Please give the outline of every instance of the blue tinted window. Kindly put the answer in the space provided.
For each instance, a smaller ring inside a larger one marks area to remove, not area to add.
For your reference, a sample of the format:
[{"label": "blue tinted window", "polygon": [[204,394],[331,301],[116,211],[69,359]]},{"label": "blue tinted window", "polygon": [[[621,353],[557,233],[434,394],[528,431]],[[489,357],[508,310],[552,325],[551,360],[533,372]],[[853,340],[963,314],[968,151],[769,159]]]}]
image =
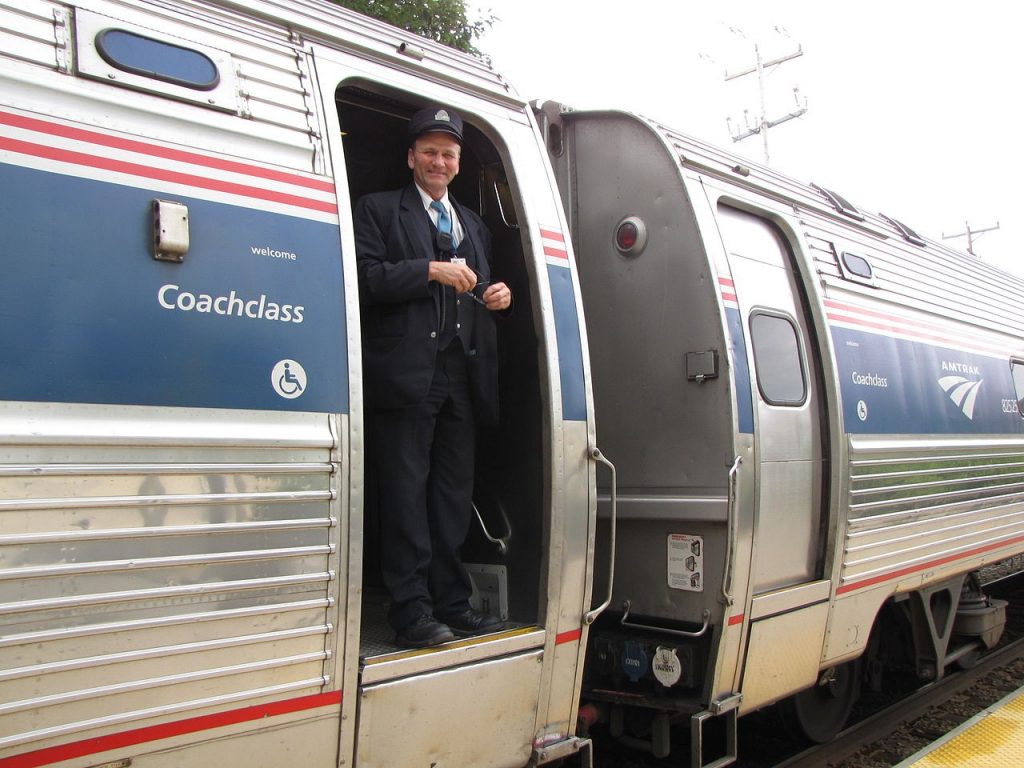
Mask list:
[{"label": "blue tinted window", "polygon": [[219,74],[213,61],[203,53],[122,30],[106,29],[96,36],[96,47],[100,54],[110,65],[127,72],[199,90],[212,90],[219,82]]}]

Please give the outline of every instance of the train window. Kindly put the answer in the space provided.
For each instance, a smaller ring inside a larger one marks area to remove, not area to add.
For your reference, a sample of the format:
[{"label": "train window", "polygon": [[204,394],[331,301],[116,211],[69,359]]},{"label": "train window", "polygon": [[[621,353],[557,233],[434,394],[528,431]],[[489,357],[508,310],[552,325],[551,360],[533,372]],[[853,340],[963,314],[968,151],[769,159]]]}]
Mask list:
[{"label": "train window", "polygon": [[1014,360],[1011,363],[1011,369],[1017,402],[1017,412],[1024,418],[1024,361]]},{"label": "train window", "polygon": [[843,251],[841,255],[842,265],[848,277],[852,275],[865,280],[871,280],[873,277],[873,271],[870,262],[864,257],[848,252]]},{"label": "train window", "polygon": [[75,16],[75,39],[77,62],[77,72],[80,76],[101,81],[111,86],[133,89],[180,101],[190,102],[208,108],[238,113],[240,108],[234,63],[229,53],[163,32],[141,27],[83,9],[77,9]]},{"label": "train window", "polygon": [[797,406],[805,403],[807,392],[805,368],[800,350],[799,339],[795,325],[789,317],[759,312],[750,315],[751,342],[755,360],[756,375],[759,389],[764,400],[771,405],[784,406]]},{"label": "train window", "polygon": [[203,53],[180,46],[168,43],[121,29],[107,29],[100,32],[95,39],[96,48],[103,59],[112,66],[127,72],[199,90],[209,90],[216,87],[219,80],[218,70],[214,62]]}]

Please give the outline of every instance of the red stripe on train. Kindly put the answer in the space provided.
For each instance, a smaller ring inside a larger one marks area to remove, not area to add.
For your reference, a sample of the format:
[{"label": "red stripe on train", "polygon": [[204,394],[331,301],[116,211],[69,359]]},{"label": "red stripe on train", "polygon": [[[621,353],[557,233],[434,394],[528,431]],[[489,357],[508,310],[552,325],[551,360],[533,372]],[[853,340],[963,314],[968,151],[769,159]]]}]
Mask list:
[{"label": "red stripe on train", "polygon": [[121,732],[47,748],[0,759],[0,768],[33,768],[57,762],[145,743],[275,716],[341,704],[342,691],[335,691],[233,710]]},{"label": "red stripe on train", "polygon": [[885,331],[889,333],[901,333],[922,340],[949,345],[969,346],[983,354],[993,354],[1001,356],[1007,353],[999,347],[988,343],[966,338],[961,339],[950,336],[943,336],[925,332],[914,328],[901,327],[893,323],[875,322],[858,317],[830,312],[826,315],[830,321],[848,323],[855,325],[861,328]]},{"label": "red stripe on train", "polygon": [[[1001,356],[1007,353],[997,339],[985,338],[980,341],[973,335],[956,336],[958,330],[930,322],[892,314],[859,306],[826,299],[824,305],[833,311],[828,312],[829,319],[881,330],[901,333],[943,343],[973,347],[988,353],[994,353]],[[872,318],[882,322],[872,322]]]},{"label": "red stripe on train", "polygon": [[62,162],[194,187],[201,188],[335,214],[338,210],[335,203],[310,199],[251,186],[223,181],[96,156],[8,138],[0,137],[0,149]]},{"label": "red stripe on train", "polygon": [[582,629],[576,629],[561,633],[556,636],[555,644],[558,645],[580,640],[582,636]]},{"label": "red stripe on train", "polygon": [[940,566],[959,560],[964,560],[1005,547],[1024,542],[1024,536],[1018,536],[961,553],[944,557],[922,564],[910,567],[840,586],[836,594],[843,594],[901,578],[908,575]]},{"label": "red stripe on train", "polygon": [[842,311],[855,312],[892,322],[914,325],[932,331],[942,331],[934,323],[875,310],[853,304],[849,304],[829,299],[824,300],[825,306]]},{"label": "red stripe on train", "polygon": [[0,123],[19,128],[75,140],[172,160],[178,162],[196,164],[219,170],[273,180],[330,193],[334,192],[334,183],[322,179],[310,178],[224,159],[123,138],[102,133],[0,111]]}]

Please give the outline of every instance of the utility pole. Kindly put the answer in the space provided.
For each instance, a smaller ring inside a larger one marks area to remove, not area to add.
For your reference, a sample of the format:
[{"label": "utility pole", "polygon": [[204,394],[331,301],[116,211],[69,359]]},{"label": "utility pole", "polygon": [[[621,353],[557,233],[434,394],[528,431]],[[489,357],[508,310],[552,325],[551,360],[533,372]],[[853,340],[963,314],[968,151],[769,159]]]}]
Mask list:
[{"label": "utility pole", "polygon": [[793,91],[797,108],[786,115],[773,120],[768,119],[766,110],[764,72],[766,68],[773,67],[802,56],[802,46],[799,46],[796,52],[765,62],[761,57],[759,47],[756,43],[754,47],[756,64],[753,68],[733,74],[726,73],[725,82],[747,75],[757,73],[760,97],[760,117],[753,126],[749,123],[748,111],[744,109],[744,122],[746,130],[733,131],[731,119],[727,117],[726,121],[734,143],[759,133],[762,137],[765,164],[769,164],[768,129],[787,121],[801,116],[807,112],[807,99],[800,103],[799,89],[794,86]]},{"label": "utility pole", "polygon": [[1000,229],[998,220],[994,226],[980,229],[972,229],[969,223],[965,220],[965,232],[948,235],[942,233],[942,239],[951,239],[966,236],[968,242],[967,251],[972,257],[979,258],[973,251],[973,244],[975,239],[983,233]]}]

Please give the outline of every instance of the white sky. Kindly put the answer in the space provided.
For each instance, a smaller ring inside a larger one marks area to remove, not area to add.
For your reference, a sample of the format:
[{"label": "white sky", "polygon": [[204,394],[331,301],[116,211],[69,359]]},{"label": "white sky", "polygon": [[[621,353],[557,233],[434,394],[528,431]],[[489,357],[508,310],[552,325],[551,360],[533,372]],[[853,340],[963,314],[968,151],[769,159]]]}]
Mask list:
[{"label": "white sky", "polygon": [[[1024,128],[1024,89],[1017,81],[1024,53],[1019,12],[1010,0],[860,0],[846,3],[799,0],[675,0],[468,0],[467,7],[489,8],[500,19],[478,45],[524,98],[557,100],[576,108],[614,108],[632,110],[761,163],[764,147],[760,135],[733,144],[724,118],[742,125],[744,108],[753,119],[761,114],[756,74],[726,82],[723,75],[753,67],[755,42],[767,61],[803,48],[804,56],[766,71],[766,113],[771,120],[795,109],[793,86],[808,100],[808,113],[768,131],[771,166],[797,179],[833,189],[864,210],[886,213],[932,238],[1000,225],[975,239],[974,252],[986,262],[1024,276],[1024,192],[1019,177],[1024,168],[1024,145],[1017,136]],[[950,246],[966,251],[966,237],[944,241]]]}]

